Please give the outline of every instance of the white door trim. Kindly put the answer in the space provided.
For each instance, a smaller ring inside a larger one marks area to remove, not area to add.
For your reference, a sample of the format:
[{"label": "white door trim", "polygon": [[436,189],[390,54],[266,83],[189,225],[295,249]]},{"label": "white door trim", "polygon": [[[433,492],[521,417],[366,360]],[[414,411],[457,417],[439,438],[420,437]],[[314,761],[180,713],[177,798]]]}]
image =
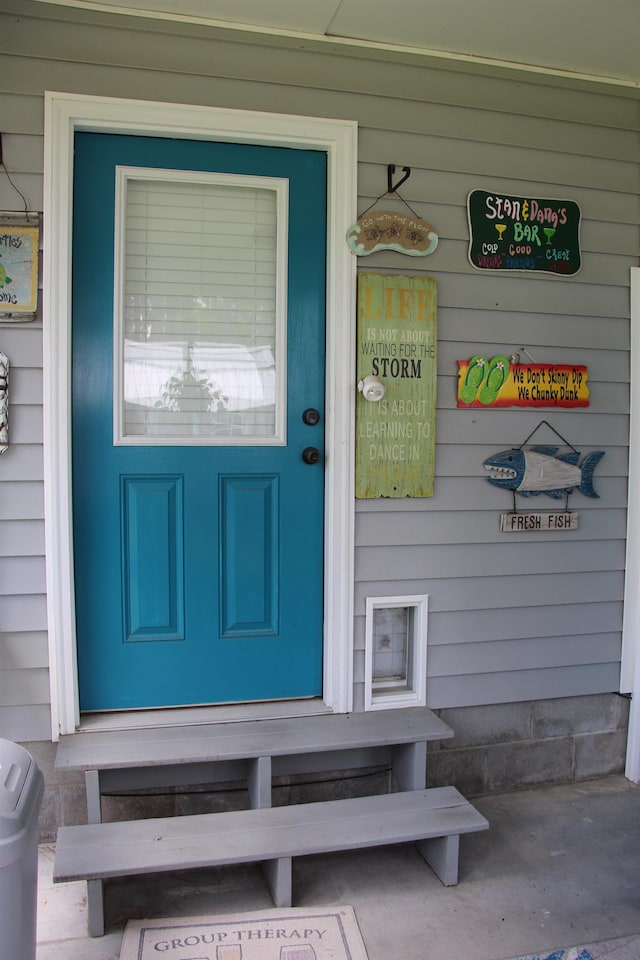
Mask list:
[{"label": "white door trim", "polygon": [[75,730],[79,723],[72,550],[70,397],[71,371],[71,267],[73,144],[75,130],[84,130],[264,144],[326,151],[328,164],[327,335],[324,701],[327,709],[345,713],[352,708],[353,668],[354,436],[355,397],[354,381],[355,357],[354,317],[356,260],[345,243],[345,233],[356,218],[357,123],[353,122],[194,106],[47,92],[45,96],[44,399],[44,460],[47,593],[53,739]]},{"label": "white door trim", "polygon": [[622,643],[622,657],[620,691],[632,695],[628,729],[626,775],[632,781],[640,784],[640,268],[636,267],[630,270],[631,305],[630,318],[630,417],[629,472],[627,522],[627,546]]}]

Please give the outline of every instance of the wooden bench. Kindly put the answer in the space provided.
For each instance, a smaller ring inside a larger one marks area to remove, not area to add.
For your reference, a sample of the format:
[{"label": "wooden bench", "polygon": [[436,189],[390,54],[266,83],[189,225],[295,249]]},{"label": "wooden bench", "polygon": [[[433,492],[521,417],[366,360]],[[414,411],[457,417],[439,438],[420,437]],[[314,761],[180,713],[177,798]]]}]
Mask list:
[{"label": "wooden bench", "polygon": [[454,737],[451,728],[425,707],[346,714],[326,714],[294,718],[201,724],[190,726],[163,726],[150,728],[78,733],[61,737],[57,748],[56,769],[63,771],[96,771],[107,781],[109,772],[196,764],[206,767],[216,763],[239,760],[252,762],[261,757],[271,758],[388,746],[394,750],[393,769],[403,780],[405,770],[413,769],[415,761],[421,769],[425,766],[425,743]]},{"label": "wooden bench", "polygon": [[292,857],[417,841],[422,855],[445,885],[457,884],[459,835],[489,828],[488,821],[451,786],[389,794],[250,810],[61,827],[58,836],[53,881],[88,880],[262,861],[275,906],[292,905]]},{"label": "wooden bench", "polygon": [[[88,827],[61,828],[60,838],[67,837],[66,830],[87,831],[86,837],[100,837],[107,828],[116,836],[131,826],[102,823],[102,795],[110,790],[220,782],[236,778],[246,781],[251,811],[242,811],[244,816],[264,812],[266,816],[282,817],[279,807],[271,813],[273,776],[289,770],[282,764],[305,762],[305,769],[334,770],[359,765],[372,753],[389,758],[395,789],[401,792],[421,791],[426,786],[426,743],[453,737],[452,729],[425,707],[351,714],[326,714],[303,717],[160,727],[111,731],[83,732],[62,737],[57,748],[56,769],[63,771],[85,771]],[[86,869],[80,874],[88,879],[89,930],[94,937],[104,933],[102,878],[111,875],[98,870],[92,873]],[[250,859],[268,861],[273,865],[268,868],[276,894],[282,885],[290,855],[273,854],[262,856],[253,855]],[[118,875],[123,875],[130,855],[127,846],[113,842],[113,853],[121,858]],[[68,868],[56,868],[56,879],[72,879]],[[359,799],[343,809],[357,818]],[[193,818],[177,817],[181,831]],[[175,850],[177,860],[163,869],[178,869],[179,851]],[[386,801],[395,805],[400,794],[389,794]],[[151,821],[135,821],[140,830]],[[329,801],[329,808],[347,801]],[[400,842],[392,838],[378,841],[384,843]],[[408,838],[427,840],[427,834]],[[228,815],[218,813],[205,816],[216,818]],[[452,840],[446,849],[451,850],[457,841]],[[214,858],[206,863],[225,863]]]}]

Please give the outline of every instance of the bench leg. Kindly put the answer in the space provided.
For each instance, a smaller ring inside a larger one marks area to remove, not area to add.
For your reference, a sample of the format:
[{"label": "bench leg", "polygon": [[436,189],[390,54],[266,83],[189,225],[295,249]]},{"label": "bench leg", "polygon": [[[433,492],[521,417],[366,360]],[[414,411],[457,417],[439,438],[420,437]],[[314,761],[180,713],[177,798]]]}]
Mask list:
[{"label": "bench leg", "polygon": [[272,783],[271,756],[263,756],[248,761],[248,767],[247,776],[250,808],[255,809],[271,808],[271,791]]},{"label": "bench leg", "polygon": [[450,836],[420,841],[417,845],[419,852],[440,879],[445,886],[456,885],[458,881],[459,835],[455,834]]},{"label": "bench leg", "polygon": [[426,782],[426,742],[413,743],[397,745],[393,751],[393,775],[397,791],[407,791],[424,789]]},{"label": "bench leg", "polygon": [[290,907],[293,901],[291,877],[292,872],[291,867],[291,857],[281,857],[277,860],[264,860],[262,864],[262,868],[271,892],[271,896],[276,907]]},{"label": "bench leg", "polygon": [[[92,880],[87,882],[88,927],[90,936],[99,937],[104,935],[104,917],[103,880]],[[99,770],[87,770],[85,774],[85,782],[87,809],[87,823],[102,823],[101,808],[101,799]]]},{"label": "bench leg", "polygon": [[263,870],[268,883],[274,904],[278,907],[288,907],[292,906],[292,857],[263,861]]},{"label": "bench leg", "polygon": [[100,937],[104,935],[104,915],[103,892],[103,880],[87,880],[88,929],[90,937]]}]

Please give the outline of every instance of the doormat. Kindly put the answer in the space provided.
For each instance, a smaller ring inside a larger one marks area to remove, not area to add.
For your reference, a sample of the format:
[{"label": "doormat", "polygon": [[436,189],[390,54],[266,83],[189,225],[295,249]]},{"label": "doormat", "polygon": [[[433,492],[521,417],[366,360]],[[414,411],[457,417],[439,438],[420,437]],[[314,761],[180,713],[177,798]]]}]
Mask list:
[{"label": "doormat", "polygon": [[574,948],[569,949],[561,949],[548,953],[536,954],[515,958],[513,960],[593,960],[592,956],[586,949]]},{"label": "doormat", "polygon": [[368,960],[353,908],[342,907],[311,910],[297,909],[271,910],[239,915],[128,921],[126,926],[119,960],[225,960]]}]

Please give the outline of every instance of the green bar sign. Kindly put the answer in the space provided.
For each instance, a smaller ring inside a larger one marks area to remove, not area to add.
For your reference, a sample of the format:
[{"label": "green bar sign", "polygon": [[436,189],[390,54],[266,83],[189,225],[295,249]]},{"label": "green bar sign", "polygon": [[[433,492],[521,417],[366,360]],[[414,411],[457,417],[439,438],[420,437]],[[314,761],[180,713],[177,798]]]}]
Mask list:
[{"label": "green bar sign", "polygon": [[575,201],[514,196],[478,190],[469,193],[467,206],[470,235],[469,260],[475,268],[485,270],[545,272],[568,277],[578,272],[581,266],[579,239],[580,209]]}]

